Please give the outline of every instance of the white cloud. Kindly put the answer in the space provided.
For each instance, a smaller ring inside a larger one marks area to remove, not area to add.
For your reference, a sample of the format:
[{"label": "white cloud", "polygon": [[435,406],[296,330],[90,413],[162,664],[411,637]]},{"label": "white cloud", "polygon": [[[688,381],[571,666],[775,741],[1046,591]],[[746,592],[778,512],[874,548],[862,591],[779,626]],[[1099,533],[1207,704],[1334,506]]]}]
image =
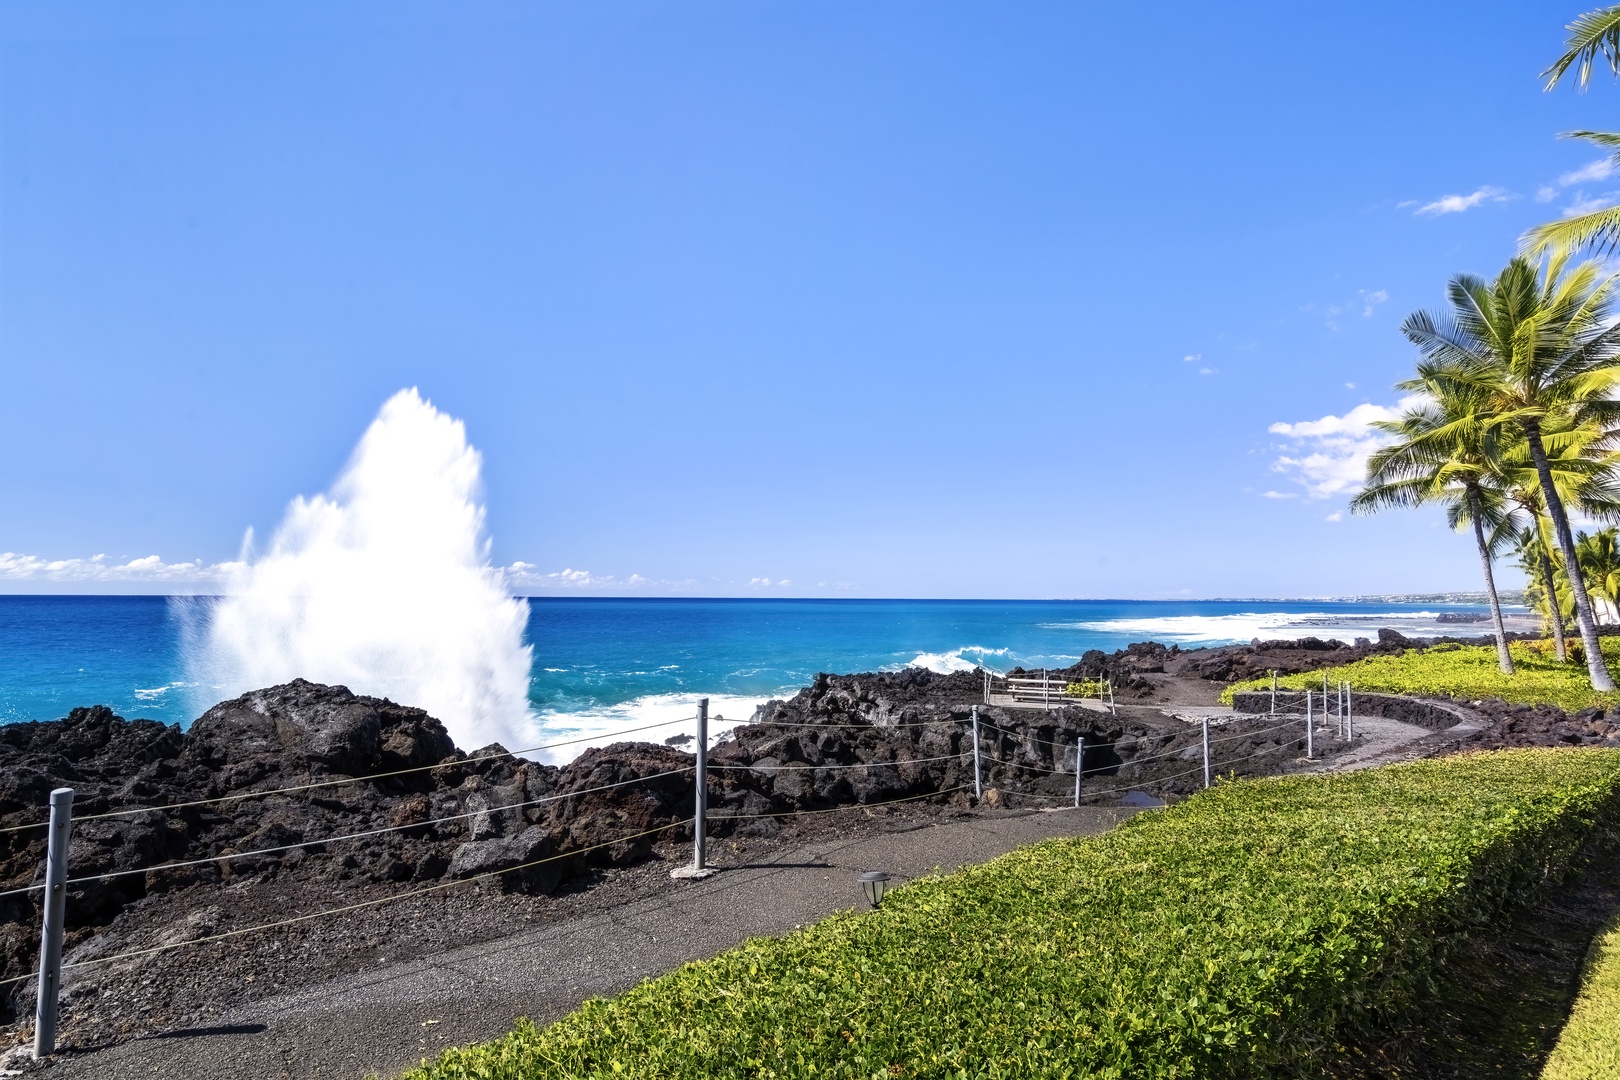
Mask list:
[{"label": "white cloud", "polygon": [[595,574],[587,570],[564,569],[560,571],[542,572],[533,564],[518,561],[498,569],[508,589],[517,592],[532,590],[585,591],[641,591],[654,589],[669,590],[690,586],[692,582],[672,582],[647,578],[635,572],[625,577]]},{"label": "white cloud", "polygon": [[1356,389],[1356,384],[1353,382],[1345,382],[1345,387],[1352,390]]},{"label": "white cloud", "polygon": [[1303,487],[1308,498],[1314,500],[1334,498],[1358,488],[1364,482],[1366,459],[1387,441],[1385,436],[1371,428],[1373,422],[1395,419],[1406,409],[1418,403],[1422,399],[1413,395],[1390,407],[1363,402],[1342,416],[1327,415],[1317,420],[1292,423],[1280,422],[1271,425],[1268,431],[1289,441],[1289,451],[1276,459],[1271,466],[1273,471],[1286,475]]},{"label": "white cloud", "polygon": [[1295,499],[1299,497],[1297,493],[1288,493],[1269,490],[1262,493],[1262,497],[1275,500],[1288,500]]},{"label": "white cloud", "polygon": [[1558,193],[1558,189],[1551,186],[1540,186],[1537,191],[1534,200],[1539,203],[1544,203],[1549,202],[1556,198]]},{"label": "white cloud", "polygon": [[1183,357],[1183,362],[1191,363],[1201,361],[1202,357],[1202,353],[1197,353],[1193,354],[1190,354]]},{"label": "white cloud", "polygon": [[1504,189],[1492,186],[1484,186],[1468,195],[1447,195],[1419,207],[1413,214],[1436,216],[1463,212],[1488,202],[1504,202],[1510,197]]},{"label": "white cloud", "polygon": [[1576,192],[1575,201],[1562,209],[1563,217],[1572,217],[1586,214],[1612,206],[1620,199],[1620,191],[1603,192],[1589,198],[1584,191]]},{"label": "white cloud", "polygon": [[1210,367],[1203,367],[1198,370],[1198,374],[1203,375],[1210,375],[1216,373],[1218,370]]},{"label": "white cloud", "polygon": [[1325,516],[1325,521],[1337,523],[1342,521],[1342,511],[1335,511]]},{"label": "white cloud", "polygon": [[1616,165],[1612,158],[1605,157],[1594,161],[1576,170],[1562,174],[1558,180],[1558,186],[1567,187],[1579,184],[1605,180],[1615,173]]},{"label": "white cloud", "polygon": [[242,564],[237,562],[207,563],[199,560],[169,563],[156,554],[120,561],[102,553],[88,558],[51,559],[11,552],[0,553],[0,582],[34,582],[54,584],[107,584],[112,585],[219,586]]},{"label": "white cloud", "polygon": [[1389,297],[1386,290],[1380,289],[1372,291],[1361,290],[1360,295],[1363,305],[1362,318],[1371,318],[1377,306],[1387,301]]}]

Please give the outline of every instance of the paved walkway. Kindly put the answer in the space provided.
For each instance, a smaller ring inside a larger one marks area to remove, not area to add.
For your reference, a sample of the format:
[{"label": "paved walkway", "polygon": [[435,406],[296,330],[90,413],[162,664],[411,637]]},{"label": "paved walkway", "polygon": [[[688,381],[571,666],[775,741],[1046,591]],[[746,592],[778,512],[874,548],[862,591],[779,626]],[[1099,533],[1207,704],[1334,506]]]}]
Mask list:
[{"label": "paved walkway", "polygon": [[423,959],[400,963],[314,988],[259,1002],[207,1029],[169,1033],[74,1057],[63,1057],[46,1077],[151,1080],[237,1077],[358,1079],[371,1072],[390,1077],[447,1046],[489,1039],[506,1032],[521,1015],[543,1023],[564,1013],[587,997],[617,993],[647,977],[711,955],[753,936],[781,933],[861,902],[855,875],[879,867],[903,878],[980,862],[1019,846],[1052,836],[1094,834],[1110,828],[1132,811],[1084,806],[1077,810],[993,814],[860,839],[824,839],[755,864],[733,867],[702,882],[684,882],[613,912],[555,924]]}]

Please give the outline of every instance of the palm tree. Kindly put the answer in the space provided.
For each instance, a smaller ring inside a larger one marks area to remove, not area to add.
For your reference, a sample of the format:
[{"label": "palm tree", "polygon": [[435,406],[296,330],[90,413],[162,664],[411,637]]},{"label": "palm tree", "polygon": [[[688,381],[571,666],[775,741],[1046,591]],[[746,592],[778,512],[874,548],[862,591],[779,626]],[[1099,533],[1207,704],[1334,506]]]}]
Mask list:
[{"label": "palm tree", "polygon": [[1580,573],[1585,580],[1590,595],[1604,605],[1609,622],[1620,621],[1620,555],[1620,536],[1615,528],[1607,528],[1590,535],[1584,532],[1578,533],[1576,545]]},{"label": "palm tree", "polygon": [[[1415,387],[1454,380],[1483,396],[1483,409],[1493,426],[1510,425],[1524,440],[1540,482],[1543,500],[1567,568],[1578,566],[1568,515],[1551,467],[1546,439],[1588,427],[1600,432],[1605,445],[1620,421],[1620,403],[1610,397],[1620,378],[1620,328],[1611,317],[1616,279],[1602,276],[1596,262],[1584,262],[1566,271],[1566,257],[1555,254],[1542,274],[1539,266],[1522,257],[1513,259],[1492,283],[1470,275],[1457,275],[1448,286],[1449,312],[1414,312],[1401,329],[1429,360],[1429,375],[1410,384]],[[1593,688],[1607,692],[1615,687],[1600,653],[1590,599],[1579,572],[1568,575]]]},{"label": "palm tree", "polygon": [[1567,660],[1564,627],[1573,609],[1573,603],[1568,601],[1568,589],[1558,587],[1562,570],[1555,570],[1552,553],[1545,534],[1546,518],[1538,514],[1533,517],[1533,524],[1519,527],[1512,537],[1518,556],[1518,565],[1528,580],[1525,592],[1527,603],[1544,617],[1547,630],[1554,637],[1556,659],[1561,663]]},{"label": "palm tree", "polygon": [[[1568,658],[1564,635],[1566,589],[1558,589],[1557,580],[1563,568],[1555,566],[1547,516],[1538,475],[1526,441],[1517,439],[1500,453],[1494,484],[1515,508],[1503,526],[1510,532],[1500,542],[1511,542],[1519,551],[1521,567],[1547,598],[1548,628],[1554,639],[1556,657],[1560,663]],[[1591,425],[1571,430],[1549,430],[1543,425],[1543,441],[1554,482],[1566,506],[1574,506],[1586,517],[1609,521],[1620,520],[1620,478],[1615,474],[1620,461],[1615,454],[1599,451],[1607,436],[1601,428]]]},{"label": "palm tree", "polygon": [[1486,534],[1499,535],[1508,513],[1498,491],[1493,487],[1496,429],[1480,411],[1485,396],[1466,384],[1451,379],[1426,380],[1419,365],[1421,387],[1403,384],[1403,388],[1427,390],[1427,400],[1406,410],[1397,420],[1375,422],[1374,426],[1397,439],[1368,458],[1366,485],[1349,503],[1353,513],[1370,513],[1389,507],[1414,507],[1437,503],[1446,507],[1448,525],[1456,531],[1471,525],[1477,543],[1496,632],[1500,669],[1510,675],[1514,670],[1493,572],[1492,550]]},{"label": "palm tree", "polygon": [[[1589,83],[1594,61],[1601,56],[1616,74],[1620,76],[1620,5],[1584,13],[1566,27],[1571,35],[1566,42],[1566,52],[1541,75],[1548,80],[1545,89],[1552,90],[1571,68],[1575,66],[1577,87],[1584,92]],[[1586,247],[1611,252],[1620,242],[1620,205],[1534,227],[1522,238],[1526,249],[1533,254],[1551,250],[1573,251]],[[1582,130],[1568,133],[1570,137],[1584,138],[1612,151],[1620,151],[1620,134]]]}]

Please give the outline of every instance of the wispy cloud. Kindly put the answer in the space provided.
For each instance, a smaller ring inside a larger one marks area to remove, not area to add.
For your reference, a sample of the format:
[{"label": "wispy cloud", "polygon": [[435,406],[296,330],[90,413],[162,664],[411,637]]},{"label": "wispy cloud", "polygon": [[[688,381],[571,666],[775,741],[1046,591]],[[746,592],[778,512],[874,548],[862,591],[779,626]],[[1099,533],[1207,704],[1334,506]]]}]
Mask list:
[{"label": "wispy cloud", "polygon": [[[1386,289],[1359,289],[1355,298],[1328,305],[1323,310],[1326,324],[1330,330],[1337,331],[1341,329],[1340,321],[1342,317],[1353,315],[1359,311],[1361,319],[1369,319],[1374,315],[1379,306],[1388,301],[1389,295]],[[1311,310],[1315,305],[1308,305],[1306,310]]]},{"label": "wispy cloud", "polygon": [[1615,205],[1620,199],[1620,191],[1610,191],[1591,196],[1582,191],[1577,193],[1574,201],[1562,209],[1562,216],[1571,217],[1587,214]]},{"label": "wispy cloud", "polygon": [[1198,362],[1202,360],[1202,353],[1187,354],[1183,358],[1183,362],[1190,363]]},{"label": "wispy cloud", "polygon": [[544,572],[536,565],[520,561],[498,569],[507,586],[514,591],[542,590],[568,592],[607,592],[676,591],[695,586],[695,582],[690,580],[675,582],[649,578],[634,572],[624,577],[568,568],[558,571]]},{"label": "wispy cloud", "polygon": [[1603,183],[1620,173],[1620,165],[1611,157],[1605,157],[1590,162],[1576,169],[1562,173],[1555,181],[1539,186],[1534,199],[1540,203],[1552,202],[1569,188],[1577,188],[1573,194],[1573,201],[1562,209],[1563,216],[1570,217],[1585,214],[1614,205],[1620,198],[1620,191],[1607,191],[1592,195],[1581,189],[1582,185]]},{"label": "wispy cloud", "polygon": [[1272,463],[1272,471],[1285,475],[1302,487],[1308,499],[1321,500],[1338,497],[1359,487],[1364,480],[1367,458],[1387,441],[1387,437],[1370,426],[1377,421],[1394,419],[1421,399],[1413,395],[1392,406],[1363,403],[1341,416],[1328,415],[1312,421],[1273,423],[1268,430],[1286,440],[1285,452]]},{"label": "wispy cloud", "polygon": [[1298,493],[1286,492],[1280,492],[1273,490],[1268,490],[1262,493],[1262,497],[1275,500],[1290,500],[1299,498]]},{"label": "wispy cloud", "polygon": [[1491,186],[1484,186],[1467,195],[1446,195],[1420,206],[1414,211],[1415,215],[1437,216],[1463,212],[1490,202],[1505,202],[1512,196],[1502,188]]},{"label": "wispy cloud", "polygon": [[1612,158],[1605,157],[1594,161],[1578,169],[1562,174],[1557,181],[1559,187],[1567,187],[1606,180],[1616,172],[1616,165]]},{"label": "wispy cloud", "polygon": [[156,555],[121,560],[104,554],[87,557],[52,559],[11,552],[0,553],[0,582],[35,582],[45,584],[66,584],[149,585],[214,587],[220,585],[235,571],[244,565],[239,562],[207,563],[201,560],[168,562]]}]

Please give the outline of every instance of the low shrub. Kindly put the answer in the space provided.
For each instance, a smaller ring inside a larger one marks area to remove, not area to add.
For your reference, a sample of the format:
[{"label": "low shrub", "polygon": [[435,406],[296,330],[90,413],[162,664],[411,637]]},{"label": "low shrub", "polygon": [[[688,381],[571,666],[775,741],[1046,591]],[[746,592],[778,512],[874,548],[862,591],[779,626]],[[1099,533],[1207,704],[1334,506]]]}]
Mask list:
[{"label": "low shrub", "polygon": [[1620,816],[1620,750],[1519,750],[1463,756],[1335,776],[1301,776],[1223,783],[1174,807],[1138,816],[1104,836],[1047,841],[953,874],[920,879],[893,891],[878,911],[840,914],[781,938],[760,939],[646,982],[613,1000],[594,1000],[545,1030],[527,1024],[489,1044],[452,1050],[408,1076],[414,1080],[574,1077],[1082,1077],[1172,1080],[1312,1071],[1350,1032],[1374,1031],[1416,1004],[1448,945],[1565,871],[1596,827]]},{"label": "low shrub", "polygon": [[1594,941],[1587,959],[1579,994],[1571,1014],[1541,1075],[1541,1080],[1609,1080],[1620,1075],[1620,921],[1616,921]]},{"label": "low shrub", "polygon": [[[1470,700],[1496,698],[1519,704],[1552,704],[1572,712],[1594,706],[1612,707],[1620,704],[1620,693],[1599,693],[1592,691],[1584,664],[1574,659],[1561,664],[1555,660],[1550,642],[1526,641],[1509,644],[1516,669],[1512,676],[1500,672],[1495,645],[1438,647],[1424,650],[1410,649],[1398,655],[1380,655],[1314,672],[1278,677],[1278,687],[1296,691],[1321,688],[1324,674],[1332,684],[1348,680],[1355,690]],[[1223,691],[1221,701],[1230,705],[1236,692],[1270,690],[1270,677],[1232,684]],[[1606,661],[1613,667],[1620,659],[1620,637],[1600,638]]]}]

